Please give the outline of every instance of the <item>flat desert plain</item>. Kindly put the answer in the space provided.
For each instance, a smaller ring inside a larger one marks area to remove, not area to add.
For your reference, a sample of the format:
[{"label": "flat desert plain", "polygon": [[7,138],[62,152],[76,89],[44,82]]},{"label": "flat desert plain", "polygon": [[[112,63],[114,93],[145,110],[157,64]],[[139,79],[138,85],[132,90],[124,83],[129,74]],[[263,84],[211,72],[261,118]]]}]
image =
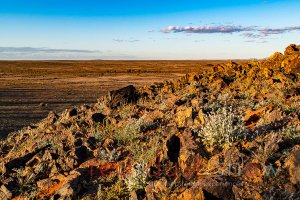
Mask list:
[{"label": "flat desert plain", "polygon": [[88,104],[96,102],[99,97],[106,94],[110,91],[130,84],[140,86],[177,78],[189,72],[203,70],[208,70],[212,64],[227,62],[225,61],[212,60],[198,61],[111,61],[98,60],[94,61],[0,61],[0,137],[5,137],[8,133],[32,124],[47,116],[49,111],[61,112],[63,109],[81,104]]}]

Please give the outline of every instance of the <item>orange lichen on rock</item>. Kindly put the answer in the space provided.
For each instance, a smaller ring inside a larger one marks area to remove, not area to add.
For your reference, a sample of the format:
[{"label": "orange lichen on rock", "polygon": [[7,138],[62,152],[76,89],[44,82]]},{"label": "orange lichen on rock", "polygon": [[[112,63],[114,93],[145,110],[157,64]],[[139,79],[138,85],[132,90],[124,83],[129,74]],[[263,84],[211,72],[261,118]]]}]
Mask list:
[{"label": "orange lichen on rock", "polygon": [[38,197],[40,199],[44,199],[42,198],[53,196],[51,195],[55,194],[56,191],[60,189],[65,182],[66,181],[62,180],[57,183],[51,186],[50,187],[39,192]]}]

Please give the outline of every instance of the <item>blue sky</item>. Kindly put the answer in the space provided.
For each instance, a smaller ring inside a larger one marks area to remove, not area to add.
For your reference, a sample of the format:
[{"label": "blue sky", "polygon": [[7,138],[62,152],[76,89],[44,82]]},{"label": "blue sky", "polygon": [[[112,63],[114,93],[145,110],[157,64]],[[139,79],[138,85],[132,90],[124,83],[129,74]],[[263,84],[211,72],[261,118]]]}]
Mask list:
[{"label": "blue sky", "polygon": [[286,46],[291,43],[300,44],[300,2],[296,0],[242,0],[228,1],[156,0],[149,1],[141,0],[84,0],[0,0],[0,59],[148,59],[229,59],[262,58],[267,57],[275,51],[283,51]]}]

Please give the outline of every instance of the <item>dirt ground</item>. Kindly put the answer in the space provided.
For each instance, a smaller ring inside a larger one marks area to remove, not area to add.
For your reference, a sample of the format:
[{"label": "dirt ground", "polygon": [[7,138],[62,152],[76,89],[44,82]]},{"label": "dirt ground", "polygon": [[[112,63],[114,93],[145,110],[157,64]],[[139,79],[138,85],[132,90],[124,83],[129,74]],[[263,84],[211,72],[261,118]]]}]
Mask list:
[{"label": "dirt ground", "polygon": [[212,64],[220,63],[225,61],[104,61],[100,60],[98,61],[0,61],[0,137],[5,137],[8,133],[37,122],[41,119],[47,116],[48,112],[52,110],[58,112],[73,105],[86,104],[90,104],[96,102],[99,97],[108,93],[108,91],[132,84],[136,86],[140,86],[175,78],[179,77],[189,72],[206,69]]}]

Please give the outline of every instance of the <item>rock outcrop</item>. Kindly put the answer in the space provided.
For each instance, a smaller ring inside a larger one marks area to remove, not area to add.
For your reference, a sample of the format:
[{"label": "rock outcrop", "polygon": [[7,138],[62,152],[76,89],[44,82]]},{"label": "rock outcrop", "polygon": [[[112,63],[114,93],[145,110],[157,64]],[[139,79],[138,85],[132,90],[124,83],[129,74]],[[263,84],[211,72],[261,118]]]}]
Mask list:
[{"label": "rock outcrop", "polygon": [[70,108],[59,114],[52,112],[45,119],[33,126],[25,128],[0,141],[0,199],[149,199],[285,199],[295,199],[299,197],[300,169],[300,59],[300,46],[290,45],[283,54],[277,52],[266,60],[241,63],[231,62],[218,65],[191,73],[179,79],[137,88],[132,85],[110,92],[108,96],[101,97],[95,105],[86,105]]}]

